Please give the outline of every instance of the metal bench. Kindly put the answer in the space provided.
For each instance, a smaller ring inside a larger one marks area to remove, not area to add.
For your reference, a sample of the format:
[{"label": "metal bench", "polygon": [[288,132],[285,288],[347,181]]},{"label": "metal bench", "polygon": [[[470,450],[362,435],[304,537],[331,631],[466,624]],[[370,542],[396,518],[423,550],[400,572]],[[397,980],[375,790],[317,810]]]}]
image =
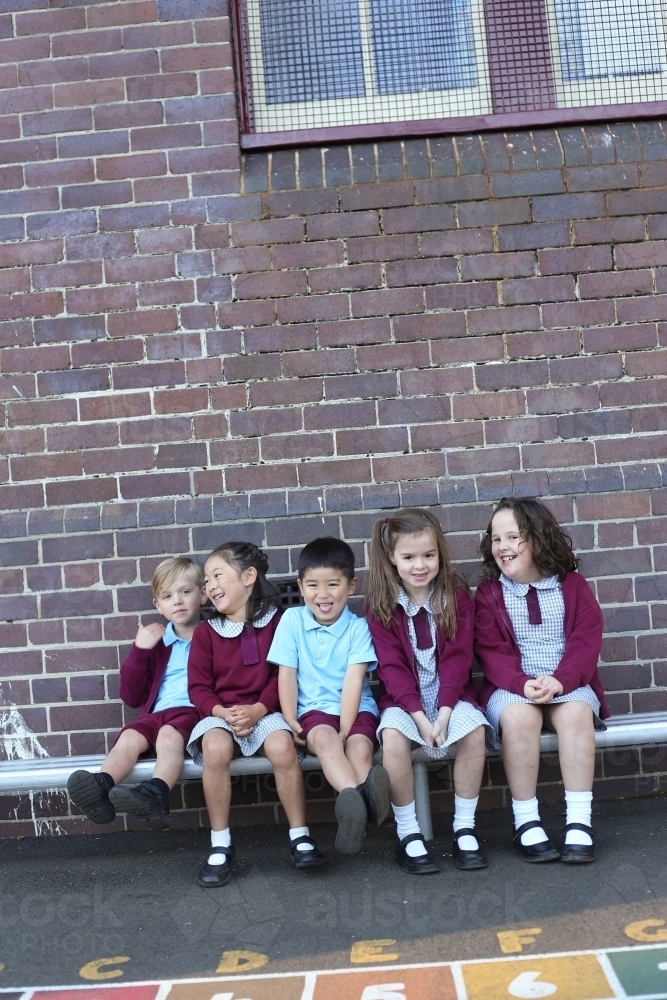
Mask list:
[{"label": "metal bench", "polygon": [[[79,768],[98,771],[104,759],[104,755],[0,761],[0,794],[63,789],[71,773]],[[596,747],[601,748],[667,743],[667,712],[613,717],[607,720],[607,732],[596,733]],[[441,766],[443,760],[433,761],[419,749],[412,754],[417,815],[420,826],[427,840],[433,839],[428,773],[429,766]],[[232,776],[253,775],[272,773],[271,765],[265,757],[255,756],[248,758],[237,758],[230,763]],[[151,778],[154,761],[146,760],[138,763],[125,781],[132,783]],[[179,781],[201,779],[201,768],[188,758],[184,763]],[[557,740],[555,734],[543,733],[541,739],[541,752],[546,753],[557,750]],[[306,756],[301,765],[303,771],[321,771],[319,759]],[[453,747],[445,760],[456,756]],[[382,756],[380,751],[376,756],[376,761],[381,762]]]}]

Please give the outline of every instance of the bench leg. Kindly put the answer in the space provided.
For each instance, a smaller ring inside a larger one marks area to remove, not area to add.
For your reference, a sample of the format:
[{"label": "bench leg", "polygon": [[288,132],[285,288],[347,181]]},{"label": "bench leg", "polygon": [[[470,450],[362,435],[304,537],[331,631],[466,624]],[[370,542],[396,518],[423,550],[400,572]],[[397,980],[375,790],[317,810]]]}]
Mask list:
[{"label": "bench leg", "polygon": [[413,767],[416,812],[418,823],[426,841],[433,840],[433,832],[430,802],[430,795],[427,764],[422,762],[414,762]]}]

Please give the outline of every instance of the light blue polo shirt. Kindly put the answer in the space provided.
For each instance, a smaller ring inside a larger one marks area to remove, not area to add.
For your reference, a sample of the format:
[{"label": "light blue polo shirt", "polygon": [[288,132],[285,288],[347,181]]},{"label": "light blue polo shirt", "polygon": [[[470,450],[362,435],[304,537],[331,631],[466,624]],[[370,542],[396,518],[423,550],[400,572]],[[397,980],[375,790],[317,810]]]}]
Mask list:
[{"label": "light blue polo shirt", "polygon": [[155,712],[178,707],[193,707],[188,695],[187,663],[191,640],[184,640],[177,636],[170,621],[167,626],[162,640],[167,647],[171,647],[170,657],[161,682],[156,699],[150,711]]},{"label": "light blue polo shirt", "polygon": [[[352,614],[347,605],[336,622],[328,626],[320,625],[306,606],[299,606],[286,610],[277,627],[268,656],[268,661],[297,670],[298,694],[297,714],[299,718],[308,711],[316,710],[340,717],[342,688],[348,665],[368,663],[367,674],[376,666],[376,655],[368,626],[365,620]],[[371,694],[366,674],[364,679],[359,710],[379,715],[379,710]]]}]

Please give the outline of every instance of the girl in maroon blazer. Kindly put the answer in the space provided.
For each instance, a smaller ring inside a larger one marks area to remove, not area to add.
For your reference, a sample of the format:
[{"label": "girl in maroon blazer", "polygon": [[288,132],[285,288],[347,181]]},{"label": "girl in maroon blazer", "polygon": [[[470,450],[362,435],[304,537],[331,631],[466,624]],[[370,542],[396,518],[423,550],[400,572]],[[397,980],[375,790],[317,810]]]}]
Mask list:
[{"label": "girl in maroon blazer", "polygon": [[[603,619],[600,607],[586,581],[576,572],[578,563],[569,538],[545,505],[535,499],[501,499],[481,541],[483,580],[475,595],[475,655],[485,677],[480,700],[502,744],[503,760],[512,796],[515,850],[527,862],[560,860],[574,864],[595,861],[594,833],[590,826],[595,744],[593,730],[606,728],[601,721],[609,715],[597,668],[602,639]],[[564,847],[560,853],[549,840],[540,822],[536,789],[540,750],[540,734],[543,727],[556,732],[567,809]]]},{"label": "girl in maroon blazer", "polygon": [[409,508],[375,523],[372,536],[367,605],[367,618],[376,649],[381,686],[379,738],[383,747],[383,764],[389,774],[391,799],[399,841],[395,851],[396,860],[407,873],[423,874],[440,871],[440,866],[427,849],[416,817],[411,749],[420,746],[430,758],[447,758],[449,746],[458,743],[454,768],[455,802],[453,853],[456,865],[464,870],[488,865],[474,832],[476,806],[485,762],[485,718],[479,709],[471,679],[473,627],[473,602],[463,577],[453,568],[440,524],[432,512]]},{"label": "girl in maroon blazer", "polygon": [[211,851],[199,870],[198,884],[203,887],[219,887],[229,882],[235,852],[229,828],[231,792],[230,761],[241,752],[246,757],[261,750],[273,765],[277,790],[290,825],[291,856],[297,868],[318,867],[326,861],[309,834],[305,819],[305,790],[290,728],[279,711],[278,668],[266,660],[280,615],[280,597],[275,587],[267,579],[268,559],[254,543],[227,542],[211,553],[204,566],[206,593],[220,615],[196,628],[188,660],[188,693],[203,719],[189,737],[188,752],[203,768],[203,785],[211,826]]}]

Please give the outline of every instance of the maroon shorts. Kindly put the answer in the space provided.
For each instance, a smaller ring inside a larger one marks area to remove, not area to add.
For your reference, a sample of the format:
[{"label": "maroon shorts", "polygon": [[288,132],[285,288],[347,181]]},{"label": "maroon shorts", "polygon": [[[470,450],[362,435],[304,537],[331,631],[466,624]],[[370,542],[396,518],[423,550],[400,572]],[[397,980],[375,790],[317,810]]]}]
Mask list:
[{"label": "maroon shorts", "polygon": [[[312,729],[319,725],[326,725],[334,729],[337,733],[340,732],[340,717],[324,713],[313,709],[300,717],[298,721],[302,728],[302,735],[304,739]],[[347,736],[364,735],[369,739],[374,747],[377,743],[376,732],[379,725],[379,718],[370,712],[360,711]]]},{"label": "maroon shorts", "polygon": [[192,731],[200,720],[199,712],[195,708],[183,706],[141,715],[136,721],[128,723],[123,729],[119,735],[130,729],[138,732],[145,737],[154,750],[158,734],[162,727],[169,725],[177,729],[183,738],[185,745],[187,745]]}]

